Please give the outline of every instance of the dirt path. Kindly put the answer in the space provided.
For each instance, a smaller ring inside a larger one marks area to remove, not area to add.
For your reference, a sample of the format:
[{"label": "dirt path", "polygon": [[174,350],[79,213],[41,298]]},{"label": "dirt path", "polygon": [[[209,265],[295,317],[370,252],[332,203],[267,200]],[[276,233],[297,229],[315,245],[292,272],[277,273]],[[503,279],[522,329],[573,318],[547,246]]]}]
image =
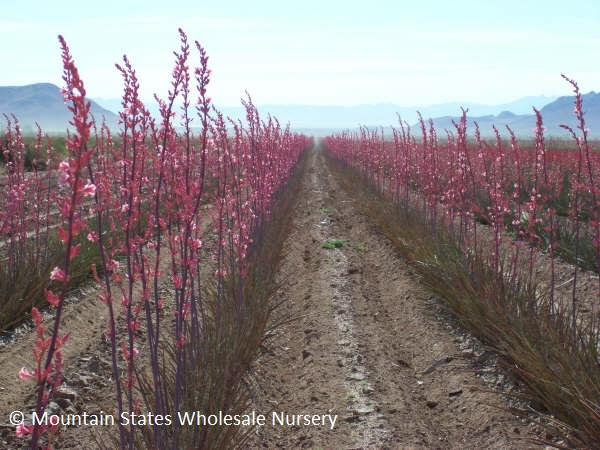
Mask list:
[{"label": "dirt path", "polygon": [[[475,351],[458,335],[433,318],[427,307],[427,300],[407,266],[396,255],[389,243],[353,208],[351,199],[339,188],[320,153],[311,155],[309,172],[304,182],[294,220],[294,230],[287,242],[288,251],[281,270],[282,287],[275,320],[294,319],[274,330],[265,352],[255,366],[259,394],[254,408],[268,417],[267,424],[258,429],[247,448],[377,449],[381,448],[476,449],[493,448],[510,449],[537,448],[523,438],[528,436],[529,428],[504,410],[506,404],[474,371]],[[321,415],[314,424],[289,426],[269,421],[272,413],[292,415]],[[344,240],[344,246],[326,250],[321,244],[335,239]],[[329,416],[338,416],[333,428]]]}]

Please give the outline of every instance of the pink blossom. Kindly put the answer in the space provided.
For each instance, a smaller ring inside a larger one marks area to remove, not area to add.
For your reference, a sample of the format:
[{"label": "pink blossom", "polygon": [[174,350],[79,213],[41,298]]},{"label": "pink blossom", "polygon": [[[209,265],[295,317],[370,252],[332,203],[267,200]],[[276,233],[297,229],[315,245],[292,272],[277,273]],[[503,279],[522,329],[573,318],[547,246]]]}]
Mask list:
[{"label": "pink blossom", "polygon": [[19,424],[18,424],[15,431],[16,431],[16,435],[19,439],[25,435],[30,434],[32,430],[31,428],[23,424],[25,423],[21,423]]},{"label": "pink blossom", "polygon": [[59,296],[53,292],[49,290],[45,290],[44,293],[45,293],[45,297],[49,304],[50,304],[55,307],[57,307],[60,301]]},{"label": "pink blossom", "polygon": [[52,271],[50,276],[50,280],[59,281],[63,281],[63,283],[66,279],[66,275],[64,271],[58,267],[55,267]]},{"label": "pink blossom", "polygon": [[31,373],[30,373],[26,367],[22,367],[19,372],[18,375],[19,378],[25,380],[33,378],[35,376]]},{"label": "pink blossom", "polygon": [[67,185],[70,180],[70,173],[71,169],[68,160],[64,160],[59,163],[58,172],[58,181],[60,185]]},{"label": "pink blossom", "polygon": [[88,180],[87,184],[84,186],[83,191],[83,195],[87,197],[92,197],[95,195],[96,191],[96,186],[89,181],[91,180]]}]

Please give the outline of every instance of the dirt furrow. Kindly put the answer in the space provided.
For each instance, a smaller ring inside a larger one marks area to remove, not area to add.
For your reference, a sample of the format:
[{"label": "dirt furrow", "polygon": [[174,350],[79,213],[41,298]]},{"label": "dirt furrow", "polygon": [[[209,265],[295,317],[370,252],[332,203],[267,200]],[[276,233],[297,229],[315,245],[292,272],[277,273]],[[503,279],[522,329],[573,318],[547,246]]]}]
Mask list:
[{"label": "dirt furrow", "polygon": [[[311,184],[316,187],[316,201],[321,205],[317,210],[324,218],[315,226],[315,235],[317,242],[328,243],[335,247],[324,250],[327,277],[330,282],[328,295],[332,298],[329,305],[331,317],[337,328],[337,339],[335,351],[337,365],[342,369],[344,380],[347,414],[342,414],[342,420],[356,424],[350,429],[353,445],[358,448],[382,445],[388,432],[379,412],[380,408],[369,395],[373,393],[371,375],[363,363],[365,359],[361,352],[359,338],[354,318],[355,314],[348,275],[355,272],[350,270],[347,252],[342,247],[346,245],[332,215],[333,211],[328,198],[330,186],[329,180],[324,180],[322,171],[312,171],[311,176]],[[342,246],[336,247],[335,242]]]},{"label": "dirt furrow", "polygon": [[[258,394],[253,408],[264,415],[274,411],[291,415],[338,415],[334,427],[318,424],[268,424],[259,428],[247,448],[321,448],[326,449],[416,448],[507,449],[537,448],[525,438],[531,437],[530,428],[507,412],[504,400],[478,377],[474,368],[476,352],[466,346],[465,340],[436,319],[430,311],[426,294],[420,290],[416,279],[385,238],[353,208],[352,199],[339,187],[321,155],[317,151],[311,158],[309,173],[305,180],[294,218],[294,229],[287,242],[288,251],[281,267],[279,303],[273,322],[284,322],[272,332],[264,353],[255,366]],[[322,248],[325,242],[332,243],[333,249]]]}]

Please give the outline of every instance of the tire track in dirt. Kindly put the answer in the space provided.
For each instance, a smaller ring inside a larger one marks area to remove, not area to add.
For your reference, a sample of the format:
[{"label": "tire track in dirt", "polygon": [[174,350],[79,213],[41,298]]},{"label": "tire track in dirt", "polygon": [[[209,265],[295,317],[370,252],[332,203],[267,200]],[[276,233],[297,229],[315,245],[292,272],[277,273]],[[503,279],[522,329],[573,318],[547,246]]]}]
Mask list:
[{"label": "tire track in dirt", "polygon": [[[540,448],[524,439],[533,436],[529,427],[505,411],[506,403],[475,374],[473,348],[466,348],[463,340],[432,316],[425,294],[419,289],[417,280],[389,243],[352,205],[352,199],[339,187],[320,153],[315,151],[310,157],[308,174],[303,183],[279,279],[282,284],[277,300],[280,304],[273,317],[273,323],[285,323],[271,331],[263,353],[254,367],[257,393],[253,407],[260,414],[276,411],[292,414],[337,414],[336,426],[262,426],[249,440],[247,448],[394,449],[399,448],[515,449]],[[344,247],[328,250],[321,247],[328,238],[344,240]]]}]

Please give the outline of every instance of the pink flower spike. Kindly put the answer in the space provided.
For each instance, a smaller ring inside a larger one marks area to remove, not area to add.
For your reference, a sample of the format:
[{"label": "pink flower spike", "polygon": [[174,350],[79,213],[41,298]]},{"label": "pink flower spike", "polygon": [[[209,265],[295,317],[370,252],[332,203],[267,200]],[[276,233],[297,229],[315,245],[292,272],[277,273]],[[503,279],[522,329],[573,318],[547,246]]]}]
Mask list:
[{"label": "pink flower spike", "polygon": [[55,267],[52,271],[50,276],[50,280],[59,281],[63,281],[63,283],[66,279],[66,275],[63,270],[58,267]]},{"label": "pink flower spike", "polygon": [[18,375],[19,378],[23,380],[25,380],[30,379],[34,377],[34,375],[30,373],[26,367],[22,367],[19,372]]}]

